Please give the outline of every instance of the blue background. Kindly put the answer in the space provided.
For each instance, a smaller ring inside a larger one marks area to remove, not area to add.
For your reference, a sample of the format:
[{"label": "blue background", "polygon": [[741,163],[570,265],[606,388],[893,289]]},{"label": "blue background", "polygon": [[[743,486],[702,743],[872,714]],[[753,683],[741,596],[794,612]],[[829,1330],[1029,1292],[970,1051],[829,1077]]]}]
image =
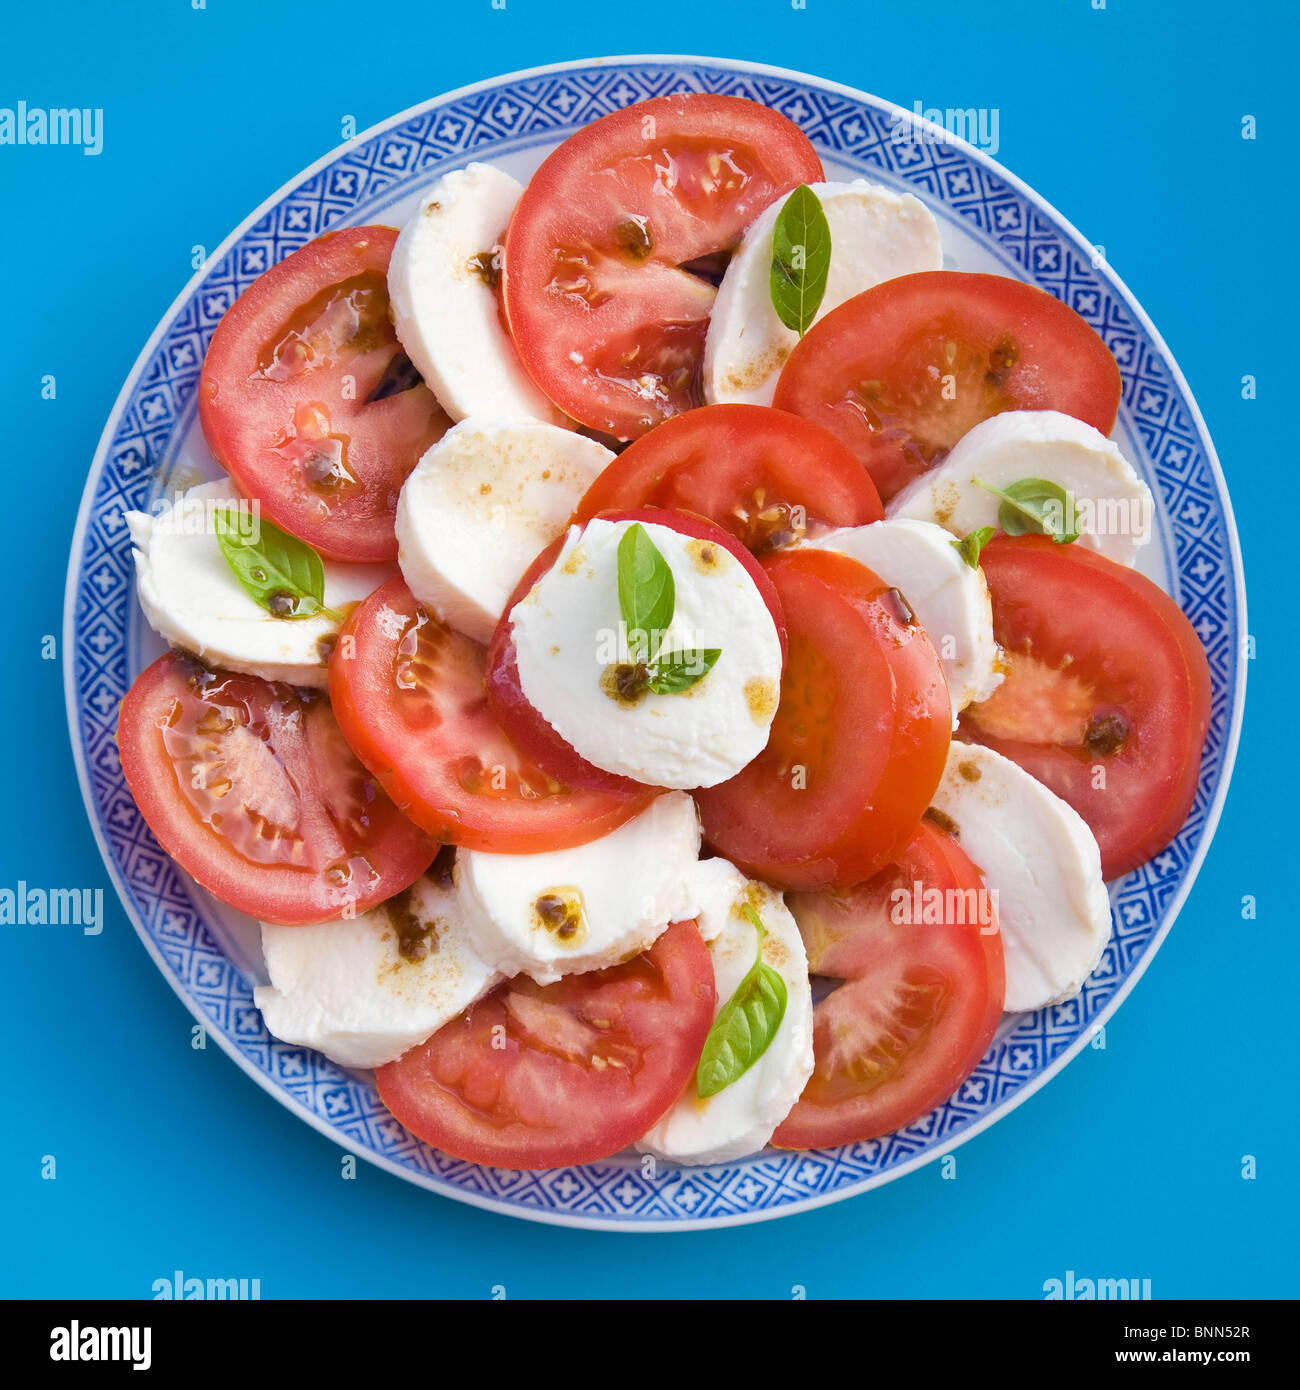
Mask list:
[{"label": "blue background", "polygon": [[[860,0],[693,0],[662,25],[654,8],[531,0],[389,7],[391,29],[373,28],[355,3],[172,3],[9,8],[0,58],[0,105],[103,107],[105,151],[0,147],[0,235],[7,321],[0,333],[0,380],[7,440],[9,637],[1,644],[0,712],[11,796],[0,808],[0,885],[103,886],[107,926],[98,938],[68,928],[0,927],[9,973],[0,1033],[8,1078],[0,1159],[0,1220],[7,1235],[0,1294],[145,1297],[168,1275],[260,1278],[263,1296],[422,1296],[717,1297],[970,1296],[1042,1297],[1043,1281],[1066,1275],[1150,1278],[1156,1297],[1296,1295],[1296,924],[1293,911],[1293,745],[1275,722],[1293,697],[1294,450],[1295,208],[1290,61],[1298,31],[1291,5],[1072,0],[867,4]],[[743,1229],[646,1237],[570,1231],[512,1220],[443,1200],[359,1162],[355,1181],[341,1181],[341,1151],[278,1106],[215,1048],[191,1050],[191,1018],[150,962],[114,899],[80,804],[64,720],[60,662],[41,658],[42,637],[59,633],[68,545],[85,475],[105,418],[140,347],[190,274],[191,247],[212,247],[272,190],[337,143],[345,114],[363,128],[434,94],[502,72],[565,58],[691,50],[781,64],[864,88],[907,106],[999,108],[1000,159],[1098,244],[1162,331],[1203,409],[1236,502],[1257,652],[1233,791],[1196,887],[1156,961],[1106,1030],[1106,1050],[1087,1049],[1040,1093],[959,1151],[953,1180],[936,1164],[842,1205]],[[1258,378],[1258,400],[1241,399],[1244,374]],[[44,374],[56,375],[57,399],[40,399]],[[1243,115],[1257,118],[1258,139],[1241,139]],[[57,1179],[41,1180],[42,1156],[56,1157]],[[1242,1180],[1243,1155],[1256,1157],[1258,1177]],[[1243,895],[1256,897],[1258,918],[1243,920]]]}]

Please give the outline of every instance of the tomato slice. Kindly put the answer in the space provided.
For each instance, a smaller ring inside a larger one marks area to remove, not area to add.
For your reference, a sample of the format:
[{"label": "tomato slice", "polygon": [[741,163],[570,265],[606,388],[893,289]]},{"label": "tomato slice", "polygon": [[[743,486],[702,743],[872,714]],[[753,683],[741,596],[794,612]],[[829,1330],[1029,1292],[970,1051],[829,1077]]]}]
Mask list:
[{"label": "tomato slice", "polygon": [[990,699],[963,712],[961,733],[1011,758],[1075,808],[1097,836],[1105,878],[1118,877],[1148,860],[1170,841],[1186,819],[1195,795],[1210,713],[1211,679],[1205,651],[1191,624],[1172,599],[1144,576],[1079,545],[1059,546],[1044,536],[999,537],[980,554],[993,605],[994,632],[1006,655],[1009,673]]},{"label": "tomato slice", "polygon": [[811,973],[845,980],[814,1007],[814,1072],[798,1102],[773,1136],[775,1146],[794,1149],[822,1148],[873,1139],[914,1122],[955,1093],[987,1051],[1002,1013],[1005,985],[1003,950],[993,903],[975,866],[951,836],[923,822],[897,862],[847,893],[792,894],[787,900],[806,943]]},{"label": "tomato slice", "polygon": [[545,160],[528,184],[508,227],[502,263],[503,305],[512,338],[528,371],[542,390],[574,420],[622,439],[637,437],[661,420],[701,404],[700,369],[714,286],[691,270],[691,264],[733,249],[747,224],[778,197],[796,186],[824,179],[821,162],[806,137],[785,117],[746,98],[678,93],[639,103],[603,117],[571,136]]},{"label": "tomato slice", "polygon": [[294,926],[340,917],[349,904],[360,913],[410,886],[431,864],[438,846],[398,811],[348,748],[324,696],[250,676],[214,671],[192,657],[172,651],[141,672],[122,702],[117,737],[123,773],[144,819],[161,845],[191,876],[222,902],[267,922]]},{"label": "tomato slice", "polygon": [[[515,747],[532,762],[565,784],[574,787],[620,791],[625,794],[644,785],[600,768],[585,760],[549,723],[524,694],[519,676],[510,613],[532,588],[551,569],[567,537],[561,536],[551,543],[530,566],[509,598],[487,651],[487,687],[492,709]],[[718,545],[735,556],[750,575],[774,620],[784,657],[786,649],[786,632],[781,607],[771,580],[754,558],[731,535],[701,517],[656,509],[601,512],[602,520],[649,523],[669,527],[683,534]]]},{"label": "tomato slice", "polygon": [[710,956],[693,921],[672,925],[648,951],[610,969],[569,976],[543,987],[522,976],[510,980],[416,1048],[375,1072],[380,1096],[393,1115],[418,1138],[459,1159],[511,1169],[549,1168],[590,1162],[618,1152],[642,1136],[675,1101],[694,1070],[711,1024],[716,1000]]},{"label": "tomato slice", "polygon": [[833,552],[790,551],[769,557],[763,564],[777,591],[788,631],[788,651],[779,704],[766,749],[730,781],[696,793],[706,841],[750,875],[780,887],[808,889],[858,884],[895,859],[913,834],[941,778],[951,733],[951,707],[939,660],[929,638],[900,595],[859,562]]},{"label": "tomato slice", "polygon": [[763,553],[833,528],[864,525],[883,518],[880,499],[870,478],[852,452],[826,430],[786,412],[744,403],[707,406],[664,422],[626,448],[597,478],[579,504],[576,517],[583,521],[604,510],[649,507],[668,508],[697,513],[731,533],[754,552]]},{"label": "tomato slice", "polygon": [[398,495],[408,473],[451,423],[423,383],[386,393],[389,369],[404,357],[390,320],[386,274],[397,232],[384,226],[333,231],[306,245],[260,276],[225,314],[212,336],[199,383],[199,415],[210,449],[247,497],[256,498],[274,522],[331,558],[368,562],[397,558],[394,519]]},{"label": "tomato slice", "polygon": [[1103,341],[1078,314],[1044,291],[1020,281],[984,274],[935,271],[897,277],[850,299],[815,325],[792,351],[779,379],[773,405],[812,419],[837,435],[865,464],[885,501],[936,463],[975,424],[1006,410],[1056,410],[1079,418],[1108,435],[1115,423],[1122,386],[1118,365]]},{"label": "tomato slice", "polygon": [[330,657],[329,688],[337,718],[349,743],[399,807],[417,823],[442,840],[465,848],[508,853],[532,853],[584,844],[618,827],[647,807],[655,792],[632,783],[627,790],[576,790],[565,786],[519,755],[489,709],[485,687],[485,648],[448,627],[417,603],[399,576],[392,578],[351,614]]}]

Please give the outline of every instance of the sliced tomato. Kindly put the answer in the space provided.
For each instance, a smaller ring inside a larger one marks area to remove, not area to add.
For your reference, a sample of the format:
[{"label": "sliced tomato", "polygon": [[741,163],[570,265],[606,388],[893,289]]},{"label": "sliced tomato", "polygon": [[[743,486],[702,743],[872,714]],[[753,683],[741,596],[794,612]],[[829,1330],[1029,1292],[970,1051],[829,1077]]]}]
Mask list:
[{"label": "sliced tomato", "polygon": [[748,223],[785,191],[824,179],[821,162],[806,137],[785,117],[746,98],[678,93],[639,103],[603,117],[571,136],[541,164],[516,207],[507,233],[502,264],[503,305],[513,340],[528,371],[543,391],[573,419],[622,439],[635,438],[663,419],[702,404],[699,378],[706,328],[716,290],[706,277],[692,272],[692,264],[733,249]]},{"label": "sliced tomato", "polygon": [[394,519],[398,494],[408,473],[450,424],[428,387],[394,379],[390,369],[404,357],[390,319],[386,275],[397,232],[384,226],[327,232],[261,275],[234,303],[217,326],[204,361],[199,390],[199,417],[210,449],[246,496],[257,499],[275,523],[332,558],[357,561],[396,559]]},{"label": "sliced tomato", "polygon": [[787,412],[746,404],[711,405],[665,421],[625,449],[597,478],[578,505],[577,518],[584,521],[600,511],[647,507],[666,508],[698,513],[732,534],[751,550],[761,554],[836,527],[864,525],[883,518],[880,496],[856,457],[837,439],[822,428]]},{"label": "sliced tomato", "polygon": [[693,921],[671,925],[650,950],[607,970],[569,976],[543,987],[522,976],[515,977],[398,1060],[376,1070],[380,1098],[399,1121],[417,1137],[454,1157],[507,1169],[549,1168],[590,1162],[618,1152],[643,1135],[673,1103],[692,1074],[712,1022],[716,999],[711,958]]},{"label": "sliced tomato", "polygon": [[1002,1013],[1005,985],[1003,950],[994,903],[974,865],[951,836],[923,822],[897,862],[850,891],[790,895],[788,902],[805,940],[811,973],[845,981],[814,1006],[814,1071],[801,1097],[774,1136],[774,1145],[794,1149],[821,1148],[873,1139],[914,1122],[955,1093],[988,1050]]},{"label": "sliced tomato", "polygon": [[1118,364],[1100,337],[1078,314],[1044,291],[1021,282],[993,275],[939,271],[918,273],[891,279],[847,301],[815,325],[793,350],[779,378],[774,405],[815,421],[837,435],[865,464],[885,501],[936,463],[975,424],[1006,410],[1056,410],[1079,418],[1108,435],[1115,423],[1122,388]]},{"label": "sliced tomato", "polygon": [[382,586],[350,616],[330,656],[329,691],[342,730],[360,759],[407,815],[441,840],[466,848],[508,853],[532,853],[584,844],[625,823],[648,805],[655,791],[632,784],[625,790],[573,790],[548,775],[517,752],[489,708],[485,686],[485,648],[446,626],[416,601],[399,576]]},{"label": "sliced tomato", "polygon": [[347,747],[325,697],[254,677],[211,670],[194,658],[174,652],[160,658],[139,674],[121,705],[117,739],[123,773],[143,817],[162,847],[197,881],[222,902],[262,920],[288,926],[330,920],[350,908],[361,913],[410,886],[431,864],[438,845],[403,816]]},{"label": "sliced tomato", "polygon": [[766,749],[730,781],[696,793],[707,842],[754,877],[784,888],[819,888],[860,883],[896,858],[913,834],[941,778],[951,733],[951,707],[939,660],[929,638],[900,595],[859,562],[832,552],[791,550],[763,561],[780,601],[788,632],[788,651],[778,708]]},{"label": "sliced tomato", "polygon": [[963,712],[962,734],[1011,758],[1078,810],[1097,836],[1105,878],[1120,876],[1148,860],[1170,841],[1185,821],[1195,796],[1210,713],[1211,681],[1207,657],[1193,627],[1174,601],[1147,578],[1078,544],[1060,547],[1044,536],[999,537],[980,554],[993,605],[995,635],[1005,652],[1009,673],[991,698]]},{"label": "sliced tomato", "polygon": [[[514,746],[539,767],[569,786],[627,792],[642,786],[631,779],[605,771],[585,760],[546,720],[524,694],[520,680],[510,614],[531,589],[551,569],[567,538],[560,536],[543,551],[525,573],[504,608],[487,653],[487,686],[492,708]],[[655,509],[601,512],[601,520],[661,525],[716,545],[735,556],[751,576],[773,619],[785,655],[786,633],[781,607],[771,580],[750,553],[727,532],[698,516]]]}]

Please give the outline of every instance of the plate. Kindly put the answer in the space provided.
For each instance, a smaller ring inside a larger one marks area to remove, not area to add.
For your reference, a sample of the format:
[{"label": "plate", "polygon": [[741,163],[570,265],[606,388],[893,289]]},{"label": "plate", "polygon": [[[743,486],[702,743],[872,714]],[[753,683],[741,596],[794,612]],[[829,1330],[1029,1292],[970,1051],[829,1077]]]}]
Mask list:
[{"label": "plate", "polygon": [[[1235,752],[1244,695],[1244,590],[1238,542],[1224,481],[1198,408],[1152,323],[1095,250],[1042,199],[979,151],[881,99],[797,73],[737,61],[687,57],[636,57],[560,64],[501,77],[431,100],[351,140],[276,192],[218,248],[168,311],[138,358],[107,423],[86,486],[72,546],[65,607],[66,699],[74,756],[91,825],[124,908],[159,969],[209,1034],[264,1089],[335,1142],[394,1174],[445,1196],[512,1215],[566,1225],[641,1230],[700,1228],[766,1219],[850,1197],[916,1168],[977,1134],[1035,1091],[1090,1040],[1147,967],[1191,887],[1218,819]],[[315,1053],[272,1040],[252,1002],[252,988],[266,979],[254,924],[218,905],[173,864],[144,825],[121,775],[114,738],[118,703],[134,675],[162,649],[136,604],[124,508],[145,508],[161,493],[218,474],[197,425],[195,394],[205,348],[222,313],[259,274],[329,227],[378,221],[401,225],[423,184],[472,160],[489,160],[523,179],[562,138],[601,115],[645,98],[683,90],[753,97],[797,122],[817,147],[831,178],[863,176],[918,195],[938,216],[948,266],[1030,280],[1069,304],[1101,334],[1119,361],[1125,389],[1115,436],[1157,497],[1158,524],[1143,567],[1181,603],[1207,648],[1213,682],[1212,717],[1195,804],[1178,838],[1159,857],[1110,887],[1115,927],[1103,960],[1076,1000],[1004,1021],[990,1052],[951,1100],[915,1124],[879,1140],[824,1151],[762,1154],[708,1169],[681,1169],[628,1154],[584,1167],[537,1173],[506,1172],[460,1162],[419,1143],[387,1114],[367,1074],[346,1071]]]}]

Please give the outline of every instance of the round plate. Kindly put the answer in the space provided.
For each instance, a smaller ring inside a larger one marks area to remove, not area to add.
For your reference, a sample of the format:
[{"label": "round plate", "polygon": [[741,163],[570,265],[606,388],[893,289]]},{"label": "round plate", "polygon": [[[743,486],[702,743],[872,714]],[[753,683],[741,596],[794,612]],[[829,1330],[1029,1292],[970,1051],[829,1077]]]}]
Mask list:
[{"label": "round plate", "polygon": [[[357,137],[284,186],[225,241],[173,304],[139,357],[111,414],[90,473],[73,541],[65,609],[66,697],[74,754],[90,821],[124,907],[160,970],[200,1022],[249,1075],[295,1113],[343,1146],[408,1180],[453,1198],[519,1216],[562,1224],[644,1230],[699,1228],[771,1218],[861,1193],[933,1159],[991,1124],[1057,1072],[1116,1008],[1153,956],[1189,890],[1216,824],[1232,765],[1244,697],[1244,591],[1238,544],[1225,485],[1199,412],[1175,363],[1143,311],[1087,242],[1047,204],[983,154],[876,97],[798,74],[730,60],[652,56],[563,64],[506,76],[437,98]],[[1119,362],[1125,387],[1116,438],[1156,494],[1159,525],[1142,567],[1178,599],[1206,646],[1213,680],[1212,718],[1195,805],[1178,838],[1160,856],[1111,887],[1115,935],[1080,997],[1034,1014],[1007,1017],[989,1054],[951,1100],[909,1128],[871,1142],[804,1154],[772,1151],[710,1169],[647,1168],[632,1154],[575,1169],[534,1173],[493,1170],[458,1161],[417,1142],[387,1114],[366,1074],[351,1074],[318,1054],[271,1040],[252,1001],[252,986],[265,978],[253,924],[214,903],[157,846],[123,782],[114,739],[118,704],[136,672],[160,650],[134,599],[131,552],[122,512],[217,472],[197,428],[195,392],[203,355],[220,316],[259,274],[332,226],[373,222],[401,224],[423,184],[472,160],[491,160],[522,179],[565,136],[600,116],[639,100],[676,91],[718,92],[754,98],[795,120],[818,148],[831,178],[862,176],[918,195],[938,216],[949,267],[997,272],[1033,282],[1069,304],[1100,332]]]}]

